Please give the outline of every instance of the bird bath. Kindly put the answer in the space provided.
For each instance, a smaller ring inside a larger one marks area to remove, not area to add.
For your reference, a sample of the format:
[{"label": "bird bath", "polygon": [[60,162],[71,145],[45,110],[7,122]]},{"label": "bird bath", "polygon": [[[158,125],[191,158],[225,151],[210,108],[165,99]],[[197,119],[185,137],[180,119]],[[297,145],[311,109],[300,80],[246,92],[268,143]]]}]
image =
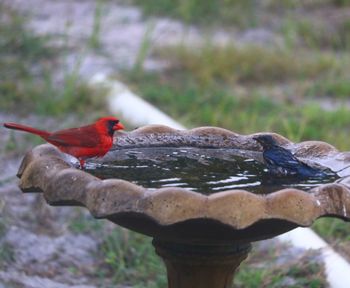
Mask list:
[{"label": "bird bath", "polygon": [[[338,177],[301,182],[296,180],[277,180],[268,175],[262,163],[261,146],[253,139],[254,135],[243,136],[221,128],[205,127],[182,131],[159,125],[142,127],[131,132],[117,133],[113,149],[101,160],[87,163],[86,172],[73,168],[63,153],[49,145],[41,145],[26,154],[18,173],[22,192],[42,192],[50,205],[74,205],[86,207],[94,217],[108,219],[114,223],[152,237],[156,252],[164,261],[167,268],[169,288],[230,287],[236,269],[249,253],[252,242],[273,237],[291,230],[299,226],[310,226],[318,217],[331,216],[350,221],[350,169],[342,169],[350,164],[350,152],[338,152],[334,147],[324,142],[312,141],[295,144],[280,135],[270,133],[280,145],[291,150],[299,158],[305,162],[323,166],[335,171],[342,170]],[[113,178],[103,180],[99,178]]]}]

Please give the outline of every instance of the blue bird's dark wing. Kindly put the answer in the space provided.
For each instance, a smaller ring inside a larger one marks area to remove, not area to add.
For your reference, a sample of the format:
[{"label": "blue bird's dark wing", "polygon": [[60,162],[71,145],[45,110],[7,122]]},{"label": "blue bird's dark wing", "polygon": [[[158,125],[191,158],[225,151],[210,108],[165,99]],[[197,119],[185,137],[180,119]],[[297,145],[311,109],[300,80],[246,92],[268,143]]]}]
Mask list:
[{"label": "blue bird's dark wing", "polygon": [[290,175],[291,176],[296,176],[301,178],[314,177],[323,177],[328,176],[324,172],[319,169],[314,168],[299,160],[288,150],[279,146],[275,146],[270,149],[264,151],[263,156],[267,164],[269,170],[272,174],[284,176]]},{"label": "blue bird's dark wing", "polygon": [[263,155],[266,162],[270,165],[278,166],[283,167],[289,169],[297,169],[298,166],[302,164],[290,151],[281,147],[277,146],[271,149],[264,151]]},{"label": "blue bird's dark wing", "polygon": [[[299,174],[305,177],[326,177],[327,175],[327,174],[319,169],[318,169],[311,167],[304,163],[301,163],[303,164],[299,166],[298,171]],[[331,174],[327,176],[331,176],[333,174]],[[334,172],[333,175],[334,177]]]}]

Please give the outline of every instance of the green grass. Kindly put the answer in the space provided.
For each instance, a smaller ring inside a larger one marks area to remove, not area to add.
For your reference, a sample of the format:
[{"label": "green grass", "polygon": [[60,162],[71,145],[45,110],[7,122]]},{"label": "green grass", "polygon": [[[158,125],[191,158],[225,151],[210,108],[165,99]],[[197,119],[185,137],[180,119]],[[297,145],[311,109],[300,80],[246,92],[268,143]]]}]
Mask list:
[{"label": "green grass", "polygon": [[146,59],[150,51],[150,50],[152,43],[152,34],[155,27],[155,26],[154,22],[150,21],[147,25],[146,30],[144,34],[137,54],[135,60],[132,70],[133,70],[133,73],[139,73],[143,71],[143,66]]},{"label": "green grass", "polygon": [[236,277],[235,286],[233,287],[244,288],[267,287],[271,288],[288,287],[299,288],[308,287],[317,288],[326,287],[327,284],[324,276],[322,273],[323,269],[321,265],[314,263],[300,263],[298,264],[294,263],[288,267],[268,268],[255,268],[247,264],[243,264]]},{"label": "green grass", "polygon": [[315,231],[330,242],[333,242],[341,240],[346,241],[350,241],[350,224],[348,223],[344,223],[344,221],[339,219],[333,218],[321,218],[316,221],[312,226]]},{"label": "green grass", "polygon": [[[273,89],[279,86],[280,94],[287,93],[302,99],[306,97],[331,96],[341,99],[348,99],[346,79],[336,77],[340,75],[346,75],[346,65],[350,59],[346,57],[327,52],[313,52],[304,49],[293,52],[287,49],[273,49],[256,46],[247,46],[240,48],[233,45],[223,46],[208,45],[192,48],[181,45],[159,49],[155,55],[167,61],[170,65],[165,72],[159,73],[136,72],[125,73],[125,78],[133,87],[135,91],[178,120],[190,126],[209,125],[224,127],[243,134],[261,131],[273,131],[281,134],[294,141],[311,140],[323,140],[335,145],[338,149],[345,150],[350,148],[350,141],[348,137],[348,128],[350,124],[349,110],[344,106],[334,111],[324,111],[317,102],[308,104],[295,104],[288,102],[288,97],[275,97],[271,96]],[[292,86],[295,91],[300,91],[302,95],[293,95]]]},{"label": "green grass", "polygon": [[96,49],[100,48],[101,44],[101,39],[100,41],[101,35],[101,27],[103,11],[103,2],[102,0],[98,0],[96,3],[94,14],[93,28],[89,39],[89,45],[92,49]]},{"label": "green grass", "polygon": [[[47,49],[46,45],[49,38],[47,37],[41,37],[33,35],[30,31],[24,28],[26,24],[26,18],[23,16],[18,14],[13,10],[3,4],[0,4],[1,9],[0,18],[0,36],[1,34],[0,43],[1,55],[10,56],[7,58],[1,58],[3,64],[12,64],[12,60],[16,64],[18,64],[14,56],[18,57],[22,60],[29,61],[37,61],[51,56],[56,52],[53,50]],[[7,72],[13,72],[15,74],[22,71],[21,70],[15,71],[16,70],[11,70]],[[10,75],[13,73],[8,73],[2,76]]]},{"label": "green grass", "polygon": [[[117,284],[131,285],[133,287],[140,287],[155,288],[166,287],[166,272],[163,264],[160,258],[155,254],[154,249],[149,238],[145,236],[132,232],[123,229],[117,228],[105,236],[100,248],[102,258],[104,259],[104,266],[97,271],[101,277],[113,277],[113,281]],[[282,265],[278,264],[277,259],[281,249],[288,249],[278,246],[271,249],[271,253],[267,253],[263,250],[253,250],[248,259],[241,266],[235,278],[235,287],[253,288],[258,287],[283,287],[284,281],[292,281],[293,285],[287,287],[301,288],[302,287],[326,287],[325,278],[323,272],[323,266],[316,263],[315,256],[311,253],[302,254],[297,259],[293,258]]]},{"label": "green grass", "polygon": [[344,222],[343,220],[334,218],[326,218],[326,217],[317,220],[313,225],[312,228],[323,238],[334,248],[339,252],[344,255],[346,259],[350,260],[350,245],[349,247],[350,239],[350,222]]},{"label": "green grass", "polygon": [[[289,0],[284,1],[270,0],[264,0],[260,1],[252,0],[245,1],[227,0],[153,0],[146,1],[137,0],[131,1],[141,7],[146,15],[152,15],[172,17],[180,20],[185,23],[196,24],[206,29],[211,26],[218,26],[226,28],[245,29],[253,27],[266,28],[280,34],[286,38],[287,44],[292,44],[293,48],[305,46],[310,48],[344,50],[346,52],[350,44],[350,22],[346,13],[341,13],[340,8],[347,9],[350,4],[350,0],[319,0],[311,1]],[[321,13],[326,10],[335,12],[333,13]],[[329,17],[326,22],[322,17]]]},{"label": "green grass", "polygon": [[[294,52],[288,49],[275,49],[249,45],[239,48],[235,45],[219,46],[207,44],[194,48],[181,45],[159,49],[154,54],[172,65],[168,69],[168,78],[172,78],[170,82],[179,86],[198,86],[209,89],[215,85],[222,89],[243,88],[247,97],[259,90],[260,95],[264,91],[268,92],[277,88],[290,97],[297,98],[316,98],[320,96],[337,98],[341,100],[350,98],[350,90],[346,76],[349,72],[350,58],[345,54],[305,50]],[[133,71],[134,76],[141,73]],[[166,75],[162,77],[167,80]],[[271,95],[266,94],[271,99]]]},{"label": "green grass", "polygon": [[271,247],[267,247],[262,244],[259,249],[253,249],[252,253],[249,255],[248,260],[241,265],[236,276],[235,287],[242,287],[246,288],[263,287],[275,288],[280,287],[292,287],[296,288],[307,287],[326,287],[326,281],[324,275],[324,269],[323,264],[320,264],[317,259],[318,255],[318,251],[308,251],[300,252],[299,250],[298,256],[289,258],[285,255],[289,255],[295,248],[287,246],[276,241],[277,242],[272,242]]},{"label": "green grass", "polygon": [[330,0],[328,1],[334,5],[342,7],[344,6],[348,6],[350,5],[350,1],[348,0]]},{"label": "green grass", "polygon": [[0,74],[2,75],[0,79],[0,93],[1,97],[0,110],[22,114],[34,113],[43,115],[58,116],[66,115],[68,113],[75,113],[81,116],[89,114],[98,115],[105,109],[104,95],[105,91],[95,91],[83,82],[78,75],[79,64],[71,71],[67,71],[61,83],[57,83],[55,72],[56,65],[61,52],[64,48],[59,50],[50,46],[50,37],[36,36],[26,28],[27,19],[23,16],[18,14],[3,4],[0,4]]},{"label": "green grass", "polygon": [[301,45],[312,49],[333,50],[339,51],[346,50],[350,47],[350,22],[347,17],[343,17],[338,21],[328,22],[326,23],[322,21],[315,21],[312,19],[304,18],[298,19],[297,17],[289,16],[283,23],[281,31],[287,38],[289,44],[293,44],[295,46],[299,46]]},{"label": "green grass", "polygon": [[257,16],[257,11],[260,6],[258,2],[253,0],[242,1],[230,0],[214,0],[216,1],[208,0],[150,0],[146,1],[138,0],[133,0],[132,2],[140,6],[146,15],[169,16],[180,20],[187,23],[207,24],[224,23],[247,27],[256,25],[258,21]]},{"label": "green grass", "polygon": [[[280,18],[284,18],[290,15],[294,15],[303,16],[305,12],[325,8],[347,8],[350,4],[350,0],[315,0],[311,1],[291,0],[280,1],[276,0],[263,0],[259,1],[253,0],[242,1],[232,0],[150,0],[146,1],[140,0],[131,0],[131,2],[139,6],[147,16],[162,16],[171,17],[180,20],[185,23],[199,25],[206,28],[213,26],[225,26],[244,29],[266,25],[271,27],[276,26],[276,20]],[[313,29],[311,22],[302,20],[300,27],[297,19],[296,22],[300,36],[305,36],[306,41],[310,40],[313,42],[327,43],[334,47],[342,47],[344,43],[341,33],[335,40],[322,29]],[[340,24],[339,32],[344,32]],[[308,14],[306,13],[305,19],[308,20]],[[307,22],[306,26],[303,22]]]},{"label": "green grass", "polygon": [[[14,260],[15,255],[14,254],[14,249],[11,245],[6,242],[4,242],[2,238],[5,236],[7,229],[6,225],[5,220],[0,218],[0,268],[3,268],[11,264]],[[1,202],[0,205],[2,204]],[[1,210],[0,212],[1,215]]]},{"label": "green grass", "polygon": [[15,259],[14,249],[13,246],[5,242],[1,243],[0,244],[0,268],[3,268],[11,264]]},{"label": "green grass", "polygon": [[71,220],[68,227],[73,232],[77,234],[80,234],[91,233],[91,231],[98,233],[102,231],[103,225],[102,221],[99,221],[93,217],[89,214],[84,213],[80,208],[77,208],[77,215],[73,218]]},{"label": "green grass", "polygon": [[128,231],[124,229],[118,228],[105,236],[104,240],[100,248],[105,266],[103,270],[98,273],[113,277],[115,283],[122,283],[130,285],[133,287],[145,287],[149,288],[166,286],[166,274],[165,269],[161,260],[155,253],[153,246],[151,244],[151,238],[142,235],[137,233]]},{"label": "green grass", "polygon": [[341,75],[337,75],[326,78],[311,84],[307,90],[305,91],[305,95],[313,97],[318,96],[330,97],[340,99],[350,99],[350,84],[348,80],[344,76],[348,72],[344,71]]},{"label": "green grass", "polygon": [[[5,221],[2,219],[0,219],[0,240],[6,233],[6,229],[7,231]],[[3,201],[0,200],[0,213],[2,213],[1,210],[2,210],[4,205]]]},{"label": "green grass", "polygon": [[297,79],[314,78],[323,75],[326,71],[337,68],[337,62],[335,57],[329,54],[311,53],[298,53],[297,55],[288,50],[265,48],[258,46],[246,46],[239,48],[233,45],[221,46],[214,46],[209,44],[196,48],[181,46],[169,47],[158,51],[159,56],[171,62],[173,66],[173,70],[183,70],[187,73],[202,85],[209,85],[213,83],[246,83],[250,84],[269,83],[277,83],[293,79]]},{"label": "green grass", "polygon": [[[191,127],[202,125],[211,125],[223,127],[244,134],[262,131],[273,131],[281,134],[295,141],[310,140],[324,140],[334,145],[340,149],[349,149],[348,128],[350,124],[349,112],[345,107],[334,111],[324,111],[316,104],[311,104],[300,107],[277,102],[268,95],[262,95],[256,90],[249,96],[240,97],[234,89],[230,91],[221,87],[215,86],[203,88],[197,84],[177,81],[173,82],[176,77],[172,75],[144,74],[141,76],[129,75],[129,81],[133,86],[137,93],[142,95],[148,100],[175,118]],[[183,71],[181,76],[185,79],[187,75]]]}]

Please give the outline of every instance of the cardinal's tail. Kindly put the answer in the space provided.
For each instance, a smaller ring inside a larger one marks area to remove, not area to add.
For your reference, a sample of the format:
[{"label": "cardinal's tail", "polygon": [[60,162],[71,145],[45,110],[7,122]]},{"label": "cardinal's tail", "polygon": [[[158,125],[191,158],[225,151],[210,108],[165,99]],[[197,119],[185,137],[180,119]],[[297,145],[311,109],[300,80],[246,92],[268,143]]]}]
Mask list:
[{"label": "cardinal's tail", "polygon": [[5,128],[23,131],[27,132],[40,136],[45,139],[51,134],[47,131],[41,130],[27,126],[20,124],[8,122],[3,124]]}]

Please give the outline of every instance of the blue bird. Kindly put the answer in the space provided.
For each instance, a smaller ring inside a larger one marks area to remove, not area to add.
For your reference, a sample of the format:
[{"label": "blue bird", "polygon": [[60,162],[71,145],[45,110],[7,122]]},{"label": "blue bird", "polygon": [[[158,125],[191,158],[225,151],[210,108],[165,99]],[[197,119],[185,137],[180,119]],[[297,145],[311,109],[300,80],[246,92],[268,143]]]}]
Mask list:
[{"label": "blue bird", "polygon": [[320,169],[314,168],[299,160],[292,154],[290,150],[284,148],[278,145],[274,138],[270,135],[257,135],[252,138],[262,145],[263,149],[263,157],[268,169],[269,173],[279,177],[294,177],[306,179],[307,178],[322,178],[328,176],[330,176]]}]

